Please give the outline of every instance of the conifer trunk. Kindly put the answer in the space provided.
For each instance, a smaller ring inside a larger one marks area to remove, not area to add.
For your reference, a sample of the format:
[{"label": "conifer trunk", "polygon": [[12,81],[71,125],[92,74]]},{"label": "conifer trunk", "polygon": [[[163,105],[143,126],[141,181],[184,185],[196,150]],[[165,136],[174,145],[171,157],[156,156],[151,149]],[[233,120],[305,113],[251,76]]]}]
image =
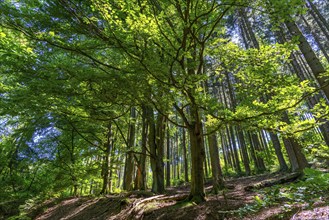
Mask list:
[{"label": "conifer trunk", "polygon": [[131,151],[135,144],[135,124],[133,120],[136,118],[136,110],[134,106],[132,109],[131,107],[131,117],[132,121],[130,122],[128,134],[128,152],[126,155],[125,165],[123,183],[123,189],[129,191],[130,191],[133,189],[133,185],[134,165],[134,159],[133,154]]},{"label": "conifer trunk", "polygon": [[103,182],[102,189],[100,193],[103,194],[105,194],[109,192],[109,187],[108,189],[109,183],[108,185],[109,177],[110,162],[111,144],[111,132],[112,132],[111,128],[111,124],[109,124],[108,127],[107,140],[105,144],[104,143],[104,148],[103,165],[103,171],[102,169],[103,177]]},{"label": "conifer trunk", "polygon": [[270,131],[270,136],[272,141],[275,152],[276,155],[280,166],[280,171],[287,171],[288,169],[288,167],[282,153],[281,146],[278,136],[271,132]]},{"label": "conifer trunk", "polygon": [[157,193],[163,193],[165,189],[164,180],[164,165],[163,161],[164,153],[164,137],[165,129],[164,116],[160,115],[157,116],[157,121],[155,122],[153,110],[151,107],[148,111],[149,127],[149,137],[148,139],[151,157],[150,159],[152,172],[152,192]]},{"label": "conifer trunk", "polygon": [[189,181],[188,172],[188,165],[187,154],[186,139],[186,133],[184,127],[182,130],[183,135],[182,138],[183,151],[184,167],[184,176],[185,182],[188,182]]},{"label": "conifer trunk", "polygon": [[293,36],[297,36],[299,42],[298,46],[300,50],[303,54],[316,79],[325,95],[328,100],[329,98],[329,86],[328,77],[321,77],[321,74],[326,72],[323,66],[311,47],[302,33],[299,29],[295,22],[291,21],[286,21],[285,23],[289,31]]},{"label": "conifer trunk", "polygon": [[166,160],[167,158],[166,165],[166,185],[168,188],[171,184],[170,177],[171,177],[170,172],[171,174],[170,169],[170,141],[169,126],[168,124],[167,131],[167,135],[166,148],[167,146],[166,151],[167,156]]},{"label": "conifer trunk", "polygon": [[208,136],[209,150],[211,163],[212,173],[213,185],[213,189],[212,189],[215,194],[218,194],[220,189],[224,188],[224,183],[221,166],[220,165],[220,161],[218,147],[217,138],[215,134],[212,134]]}]

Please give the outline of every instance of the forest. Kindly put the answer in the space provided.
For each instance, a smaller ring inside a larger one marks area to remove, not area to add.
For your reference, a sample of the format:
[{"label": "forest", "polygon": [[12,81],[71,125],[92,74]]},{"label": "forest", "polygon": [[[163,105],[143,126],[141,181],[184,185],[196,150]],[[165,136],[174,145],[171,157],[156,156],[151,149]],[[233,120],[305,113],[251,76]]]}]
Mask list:
[{"label": "forest", "polygon": [[329,219],[329,2],[325,0],[82,0],[0,0],[0,219],[89,219]]}]

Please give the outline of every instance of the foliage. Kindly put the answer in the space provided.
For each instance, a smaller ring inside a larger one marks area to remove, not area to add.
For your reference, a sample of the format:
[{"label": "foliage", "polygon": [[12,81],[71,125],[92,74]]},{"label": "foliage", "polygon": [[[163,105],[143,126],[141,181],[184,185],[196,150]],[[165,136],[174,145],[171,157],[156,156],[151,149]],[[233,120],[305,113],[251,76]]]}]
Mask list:
[{"label": "foliage", "polygon": [[253,203],[239,209],[239,214],[241,217],[250,214],[251,212],[255,213],[259,211],[264,208],[272,206],[280,205],[283,209],[284,212],[289,212],[298,205],[303,205],[303,209],[312,208],[315,203],[327,203],[328,199],[327,195],[329,195],[329,174],[314,169],[306,168],[304,171],[305,175],[304,175],[303,179],[297,182],[283,185],[278,185],[267,188],[262,190],[258,190]]},{"label": "foliage", "polygon": [[[164,117],[171,128],[168,139],[178,142],[178,126],[188,130],[190,140],[192,134],[201,135],[202,125],[206,124],[208,133],[215,133],[228,127],[241,128],[244,132],[265,130],[280,134],[280,138],[295,136],[312,154],[328,156],[321,137],[314,135],[318,125],[328,120],[328,104],[323,98],[309,110],[304,101],[319,92],[311,79],[300,80],[286,68],[291,64],[291,57],[297,48],[294,42],[274,43],[274,32],[278,27],[277,22],[291,21],[305,11],[304,0],[276,0],[247,2],[229,0],[224,2],[212,1],[162,1],[153,0],[111,1],[96,0],[78,1],[23,0],[19,1],[1,1],[0,28],[0,122],[0,183],[3,188],[0,192],[0,196],[6,200],[47,195],[98,194],[104,178],[112,181],[112,192],[120,192],[125,161],[128,149],[133,151],[135,165],[147,154],[148,160],[156,156],[150,153],[150,145],[145,151],[141,144],[154,122],[142,114],[145,105],[156,118]],[[259,34],[269,39],[259,39],[259,48],[244,48],[234,39],[233,34],[239,32],[233,21],[240,9],[257,12],[252,20],[266,30],[266,34]],[[272,148],[269,155],[258,150],[255,154],[272,166],[274,162]],[[130,147],[128,141],[133,126],[136,130],[136,144]],[[225,175],[237,175],[236,169],[225,164]],[[227,138],[222,135],[222,146],[241,141]],[[133,107],[137,109],[137,117],[132,119],[127,112]],[[255,203],[259,207],[266,205],[260,196]],[[193,152],[190,144],[187,153],[190,159]],[[142,134],[143,123],[147,124],[146,134]],[[152,180],[149,176],[146,180],[148,186],[152,185]],[[262,25],[263,19],[276,20]],[[178,186],[182,181],[176,178],[173,183]],[[305,114],[312,114],[308,119],[302,119]],[[283,120],[283,114],[287,114],[288,121]],[[157,141],[161,132],[156,131]],[[111,177],[107,176],[106,171],[111,171]]]}]

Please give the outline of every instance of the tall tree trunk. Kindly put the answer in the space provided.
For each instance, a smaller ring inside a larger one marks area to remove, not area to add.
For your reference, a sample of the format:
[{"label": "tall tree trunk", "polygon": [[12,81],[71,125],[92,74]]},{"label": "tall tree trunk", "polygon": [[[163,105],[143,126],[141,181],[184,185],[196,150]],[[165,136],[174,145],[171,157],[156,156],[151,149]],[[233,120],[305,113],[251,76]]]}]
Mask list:
[{"label": "tall tree trunk", "polygon": [[205,179],[209,177],[208,167],[207,160],[207,151],[206,153],[207,148],[206,144],[203,139],[204,147],[205,151],[204,164],[204,171]]},{"label": "tall tree trunk", "polygon": [[252,145],[254,153],[254,156],[256,167],[257,172],[261,173],[265,171],[266,169],[265,164],[263,158],[259,155],[261,151],[260,150],[260,144],[259,139],[257,133],[252,133],[251,136]]},{"label": "tall tree trunk", "polygon": [[140,156],[137,172],[137,189],[144,190],[146,189],[146,162],[147,142],[148,127],[147,112],[147,108],[146,106],[142,106],[142,138],[141,143],[142,153]]},{"label": "tall tree trunk", "polygon": [[131,151],[135,144],[135,124],[134,120],[136,119],[136,111],[135,107],[132,107],[131,110],[131,120],[129,125],[128,138],[128,153],[126,154],[125,167],[124,172],[123,189],[129,191],[131,191],[133,188],[134,160],[133,154]]},{"label": "tall tree trunk", "polygon": [[249,159],[246,145],[245,140],[242,129],[241,129],[239,125],[237,128],[237,132],[240,146],[242,154],[242,158],[245,170],[245,173],[248,177],[251,173],[250,165],[250,161]]},{"label": "tall tree trunk", "polygon": [[226,173],[228,173],[228,167],[229,165],[227,157],[227,152],[225,147],[226,143],[225,144],[225,139],[223,131],[219,131],[221,138],[221,143],[223,155],[224,163],[224,168]]},{"label": "tall tree trunk", "polygon": [[[295,54],[291,54],[290,57],[290,58],[292,61],[293,72],[295,72],[301,81],[302,81],[309,79],[305,76],[304,71],[301,67],[299,63],[297,62],[297,58]],[[327,121],[322,121],[320,121],[325,123],[323,125],[322,123],[319,127],[321,131],[323,139],[329,147],[329,122]],[[276,32],[276,36],[278,40],[278,42],[282,44],[286,42],[286,40],[283,34],[283,31],[281,27],[281,31]],[[317,96],[313,97],[309,97],[308,100],[309,107],[312,108],[318,103]]]},{"label": "tall tree trunk", "polygon": [[152,173],[152,191],[156,193],[158,192],[157,181],[157,177],[156,179],[157,174],[156,163],[156,159],[157,155],[156,150],[156,125],[155,123],[153,110],[152,108],[148,109],[149,129],[148,141],[151,155],[150,161]]},{"label": "tall tree trunk", "polygon": [[[301,171],[305,168],[310,166],[309,165],[305,156],[302,151],[302,149],[298,142],[295,138],[291,137],[289,137],[283,139],[286,150],[291,164],[291,168],[293,172],[297,171]],[[287,123],[290,123],[288,116],[285,112],[283,116],[283,121]]]},{"label": "tall tree trunk", "polygon": [[313,0],[307,0],[307,1],[309,4],[310,5],[306,4],[308,8],[309,8],[311,13],[313,13],[312,16],[313,16],[315,21],[317,22],[319,26],[326,35],[328,41],[329,39],[328,35],[329,31],[329,25],[325,18],[322,15],[318,10],[317,8],[312,1]]},{"label": "tall tree trunk", "polygon": [[313,31],[310,25],[304,16],[301,16],[301,17],[305,24],[307,28],[314,38],[316,43],[320,50],[323,54],[329,63],[329,56],[327,52],[323,46],[321,41],[319,37],[316,32]]},{"label": "tall tree trunk", "polygon": [[109,192],[108,184],[109,178],[110,161],[111,145],[111,141],[112,135],[111,124],[109,124],[108,127],[107,136],[107,140],[105,144],[104,143],[104,148],[103,165],[103,172],[102,170],[103,176],[103,182],[102,189],[100,193],[103,194],[105,194]]},{"label": "tall tree trunk", "polygon": [[188,182],[189,181],[188,170],[188,165],[187,154],[186,137],[186,133],[184,128],[182,128],[182,139],[183,151],[184,167],[184,176],[185,182]]},{"label": "tall tree trunk", "polygon": [[157,116],[157,122],[155,122],[153,110],[151,107],[148,111],[149,127],[149,138],[148,138],[151,156],[150,160],[151,164],[152,174],[152,192],[157,193],[163,193],[165,189],[164,184],[164,170],[163,165],[164,165],[163,161],[164,151],[164,137],[165,129],[164,116],[160,115]]},{"label": "tall tree trunk", "polygon": [[243,8],[239,10],[239,14],[242,19],[242,28],[246,34],[248,41],[249,39],[248,44],[252,44],[250,47],[260,49],[259,44],[254,33],[253,33],[251,25],[246,14],[246,12],[244,8]]},{"label": "tall tree trunk", "polygon": [[224,188],[224,182],[223,178],[222,171],[220,164],[219,152],[216,134],[212,134],[208,136],[209,150],[211,163],[212,173],[213,185],[213,189],[212,189],[215,194],[218,194],[220,189]]},{"label": "tall tree trunk", "polygon": [[326,72],[323,66],[311,47],[302,33],[299,29],[295,22],[291,21],[286,21],[285,23],[289,31],[293,36],[297,36],[299,42],[298,46],[300,50],[303,54],[316,79],[325,95],[328,100],[329,98],[329,90],[328,77],[321,77],[321,74]]},{"label": "tall tree trunk", "polygon": [[166,121],[164,116],[162,115],[158,115],[157,122],[156,144],[157,150],[156,162],[157,176],[156,175],[157,180],[157,192],[159,193],[163,193],[165,189],[164,174],[164,164],[163,160],[164,156],[164,145],[166,126]]},{"label": "tall tree trunk", "polygon": [[233,169],[234,167],[235,172],[237,172],[237,168],[238,166],[235,155],[234,156],[234,152],[232,144],[233,141],[228,128],[228,125],[226,125],[226,135],[227,145],[228,153],[228,157],[232,164]]},{"label": "tall tree trunk", "polygon": [[269,133],[271,138],[272,142],[275,152],[276,155],[280,166],[280,171],[287,171],[288,169],[287,163],[286,162],[284,158],[282,153],[281,146],[278,136],[271,132]]},{"label": "tall tree trunk", "polygon": [[222,134],[223,135],[221,135],[223,143],[222,146],[223,148],[224,158],[225,161],[225,157],[227,162],[225,167],[227,168],[229,167],[233,168],[234,167],[233,164],[231,156],[231,154],[228,141],[227,133],[224,130]]},{"label": "tall tree trunk", "polygon": [[180,156],[179,147],[180,147],[178,139],[178,131],[176,131],[175,134],[175,143],[176,149],[175,162],[176,166],[177,180],[181,179],[180,178],[180,158],[179,160]]},{"label": "tall tree trunk", "polygon": [[322,23],[319,19],[315,12],[311,9],[309,11],[310,14],[318,25],[324,35],[324,36],[328,41],[329,37],[329,31]]},{"label": "tall tree trunk", "polygon": [[112,144],[110,145],[112,145],[110,157],[110,166],[109,179],[108,186],[109,192],[112,192],[113,178],[114,161],[115,149],[115,140],[114,137],[112,140]]},{"label": "tall tree trunk", "polygon": [[230,133],[233,150],[233,154],[236,162],[235,168],[237,173],[240,174],[241,174],[241,170],[240,161],[238,153],[238,149],[237,148],[235,136],[234,131],[232,126],[231,125],[229,131]]},{"label": "tall tree trunk", "polygon": [[189,134],[191,147],[191,186],[189,197],[189,200],[199,203],[205,201],[204,180],[204,173],[203,166],[205,154],[204,148],[203,137],[202,125],[201,118],[199,114],[198,107],[192,105],[190,112],[191,121],[188,127]]},{"label": "tall tree trunk", "polygon": [[169,124],[168,124],[167,130],[167,134],[166,138],[167,136],[166,147],[167,145],[166,152],[167,156],[166,160],[167,158],[166,165],[166,186],[168,187],[171,185],[170,181],[171,183],[170,176],[171,176],[170,173],[170,139]]}]

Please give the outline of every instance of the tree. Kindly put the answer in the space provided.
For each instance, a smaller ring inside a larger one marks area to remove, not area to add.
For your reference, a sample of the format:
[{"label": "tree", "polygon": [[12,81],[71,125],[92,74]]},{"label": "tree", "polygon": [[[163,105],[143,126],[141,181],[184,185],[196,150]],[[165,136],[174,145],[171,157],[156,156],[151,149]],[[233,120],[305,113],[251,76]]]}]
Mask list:
[{"label": "tree", "polygon": [[[262,150],[268,159],[267,136],[262,133],[264,129],[272,132],[271,136],[280,165],[284,170],[284,162],[278,139],[273,133],[290,134],[298,130],[296,124],[303,126],[297,116],[301,111],[304,98],[315,92],[307,83],[298,81],[296,77],[289,75],[286,70],[293,47],[290,43],[272,45],[270,41],[259,42],[244,12],[248,4],[231,1],[224,2],[210,1],[201,3],[197,1],[106,1],[97,0],[85,1],[22,1],[14,4],[9,1],[2,3],[1,32],[9,36],[8,40],[1,40],[1,45],[6,49],[14,48],[13,53],[0,52],[5,61],[1,69],[1,83],[5,85],[1,92],[1,116],[22,118],[26,114],[27,122],[42,118],[45,124],[54,126],[60,133],[55,163],[58,167],[58,174],[72,177],[65,186],[73,185],[73,193],[78,193],[78,188],[91,178],[98,175],[95,181],[104,183],[98,190],[103,193],[110,191],[111,176],[114,169],[118,170],[117,186],[122,183],[124,190],[132,190],[135,175],[135,188],[144,189],[148,155],[152,172],[152,192],[164,193],[164,150],[166,129],[173,126],[176,133],[173,137],[167,134],[167,154],[172,153],[172,157],[181,155],[178,135],[182,134],[185,180],[188,181],[187,156],[190,156],[191,188],[188,199],[197,203],[205,201],[204,182],[204,172],[210,157],[215,191],[222,186],[222,180],[218,144],[216,134],[220,134],[225,162],[241,173],[241,158],[247,175],[251,173],[248,152],[253,159],[256,167],[260,172],[269,167],[269,160],[264,160]],[[229,39],[226,25],[236,11],[241,12],[243,35],[248,50]],[[78,169],[89,164],[100,166],[96,174],[89,175]],[[287,138],[292,145],[288,154],[300,156],[299,146],[291,139]],[[266,8],[267,12],[272,12],[263,1],[256,1],[252,6]],[[298,167],[302,169],[306,158],[296,157]],[[210,156],[207,156],[205,137],[208,137]],[[181,164],[172,166],[178,175]],[[123,179],[121,165],[120,160],[125,161]],[[20,43],[15,42],[15,38],[22,39]],[[209,82],[215,89],[207,88]],[[289,18],[295,14],[288,11]],[[32,135],[24,135],[30,140]],[[286,12],[279,15],[285,18]],[[287,120],[281,117],[286,113]],[[316,77],[320,79],[321,70]]]}]

